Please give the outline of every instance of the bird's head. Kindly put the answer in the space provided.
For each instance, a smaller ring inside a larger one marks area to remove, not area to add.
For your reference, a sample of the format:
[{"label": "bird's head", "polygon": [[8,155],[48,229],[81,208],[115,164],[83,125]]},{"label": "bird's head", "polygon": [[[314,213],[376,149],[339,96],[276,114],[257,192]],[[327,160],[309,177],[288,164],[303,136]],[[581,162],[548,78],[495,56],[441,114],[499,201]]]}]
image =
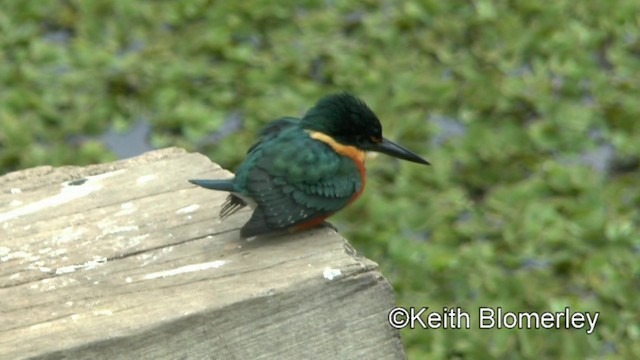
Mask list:
[{"label": "bird's head", "polygon": [[308,110],[302,120],[302,126],[307,130],[320,132],[330,137],[342,145],[353,146],[361,150],[379,152],[402,159],[423,164],[430,164],[426,160],[407,149],[382,137],[382,127],[377,117],[364,101],[348,93],[341,93],[327,96],[319,100],[315,106]]}]

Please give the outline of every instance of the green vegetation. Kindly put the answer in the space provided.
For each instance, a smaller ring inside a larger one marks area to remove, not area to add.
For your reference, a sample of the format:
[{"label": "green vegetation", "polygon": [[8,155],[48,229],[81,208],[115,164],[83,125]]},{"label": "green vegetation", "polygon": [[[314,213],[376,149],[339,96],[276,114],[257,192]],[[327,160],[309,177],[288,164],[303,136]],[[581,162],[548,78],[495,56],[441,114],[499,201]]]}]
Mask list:
[{"label": "green vegetation", "polygon": [[401,306],[460,307],[474,315],[479,306],[500,306],[512,311],[599,311],[601,316],[593,336],[582,330],[478,330],[475,323],[470,330],[402,330],[403,339],[409,359],[640,358],[640,46],[640,3],[636,0],[588,1],[434,1],[285,1],[271,2],[207,1],[44,0],[3,2],[0,20],[0,172],[41,165],[84,164],[113,160],[115,156],[95,137],[110,128],[124,132],[142,118],[152,124],[152,147],[178,146],[207,153],[216,162],[233,170],[261,125],[282,115],[299,115],[325,93],[348,90],[364,98],[382,119],[386,135],[423,155],[434,164],[428,168],[380,156],[368,161],[369,177],[364,197],[332,220],[363,254],[377,261],[394,286]]}]

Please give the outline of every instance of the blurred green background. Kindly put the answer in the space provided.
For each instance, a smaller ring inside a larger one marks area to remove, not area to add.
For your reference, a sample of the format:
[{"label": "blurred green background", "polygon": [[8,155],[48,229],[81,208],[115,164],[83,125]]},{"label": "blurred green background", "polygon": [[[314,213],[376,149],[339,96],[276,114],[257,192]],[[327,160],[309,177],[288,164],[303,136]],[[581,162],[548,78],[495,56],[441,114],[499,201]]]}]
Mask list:
[{"label": "blurred green background", "polygon": [[395,289],[399,306],[460,307],[475,315],[479,306],[500,306],[511,311],[562,311],[567,305],[574,311],[601,312],[594,335],[582,330],[478,330],[475,323],[470,330],[402,330],[403,341],[409,359],[625,359],[640,358],[640,68],[640,2],[636,0],[593,1],[461,1],[411,0],[241,2],[237,1],[156,1],[44,0],[2,2],[0,16],[0,173],[41,165],[85,164],[110,161],[154,148],[177,146],[204,153],[226,168],[235,169],[259,128],[276,117],[301,114],[324,94],[346,90],[363,97],[382,120],[385,134],[429,159],[434,165],[425,167],[381,156],[369,160],[367,190],[360,200],[332,220],[360,253],[378,262]]}]

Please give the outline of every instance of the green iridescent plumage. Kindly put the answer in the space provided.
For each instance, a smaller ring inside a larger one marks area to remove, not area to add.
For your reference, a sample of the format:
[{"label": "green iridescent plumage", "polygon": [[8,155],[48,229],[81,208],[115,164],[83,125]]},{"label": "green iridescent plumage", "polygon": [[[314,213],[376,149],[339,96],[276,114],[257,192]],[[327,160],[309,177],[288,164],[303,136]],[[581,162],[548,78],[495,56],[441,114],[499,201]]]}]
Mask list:
[{"label": "green iridescent plumage", "polygon": [[221,218],[225,218],[248,204],[256,205],[250,221],[241,229],[241,236],[247,237],[287,230],[316,219],[323,219],[346,206],[356,194],[360,193],[364,184],[359,170],[354,160],[335,151],[330,144],[312,138],[309,133],[313,131],[324,133],[341,144],[353,146],[359,149],[385,152],[411,161],[426,163],[422,158],[382,138],[382,130],[377,116],[360,100],[346,93],[323,98],[300,120],[293,118],[282,118],[271,123],[261,130],[259,141],[250,148],[246,158],[237,170],[234,178],[230,180],[189,180],[195,184],[206,188],[232,192],[221,211]]}]

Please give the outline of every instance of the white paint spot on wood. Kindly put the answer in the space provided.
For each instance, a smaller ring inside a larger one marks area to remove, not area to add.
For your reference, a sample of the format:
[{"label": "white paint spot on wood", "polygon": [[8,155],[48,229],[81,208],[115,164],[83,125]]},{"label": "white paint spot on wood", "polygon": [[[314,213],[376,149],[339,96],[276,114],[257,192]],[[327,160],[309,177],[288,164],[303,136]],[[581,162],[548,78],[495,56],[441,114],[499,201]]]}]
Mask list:
[{"label": "white paint spot on wood", "polygon": [[62,274],[71,273],[75,271],[76,270],[76,266],[80,266],[78,265],[72,265],[68,266],[62,267],[56,269],[55,274],[59,275]]},{"label": "white paint spot on wood", "polygon": [[124,226],[112,227],[109,232],[109,234],[119,233],[126,232],[136,231],[140,228],[138,226],[134,225],[127,225],[129,226]]},{"label": "white paint spot on wood", "polygon": [[52,240],[52,243],[58,245],[68,243],[82,238],[88,231],[88,229],[80,227],[81,228],[74,228],[73,226],[69,226],[65,228],[61,232],[55,235]]},{"label": "white paint spot on wood", "polygon": [[165,254],[169,253],[173,251],[173,246],[169,246],[167,247],[163,247],[161,251],[162,251],[163,254]]},{"label": "white paint spot on wood", "polygon": [[38,253],[40,254],[44,254],[47,253],[52,250],[50,247],[48,247],[44,248],[38,249]]},{"label": "white paint spot on wood", "polygon": [[37,260],[41,257],[30,253],[22,251],[12,251],[14,252],[9,252],[5,255],[4,256],[0,256],[0,261],[7,261],[15,259],[25,259],[32,262]]},{"label": "white paint spot on wood", "polygon": [[339,269],[334,269],[329,267],[325,267],[325,268],[323,271],[323,277],[328,280],[332,280],[337,277],[341,275],[341,270]]},{"label": "white paint spot on wood", "polygon": [[150,181],[154,180],[157,176],[155,175],[143,175],[145,176],[138,177],[136,181],[137,185],[142,185]]},{"label": "white paint spot on wood", "polygon": [[99,310],[93,311],[93,315],[98,316],[109,316],[113,315],[113,311],[111,310],[105,309],[103,310]]},{"label": "white paint spot on wood", "polygon": [[38,323],[30,326],[29,328],[30,330],[39,331],[45,328],[49,328],[53,325],[52,324],[51,322],[41,322],[43,323]]},{"label": "white paint spot on wood", "polygon": [[193,204],[186,207],[184,207],[176,211],[176,214],[186,214],[191,213],[196,211],[201,207],[197,204]]},{"label": "white paint spot on wood", "polygon": [[11,194],[18,194],[22,192],[23,191],[19,188],[11,188],[10,191]]},{"label": "white paint spot on wood", "polygon": [[136,212],[137,211],[137,207],[131,202],[128,202],[121,204],[120,209],[122,209],[113,215],[115,216],[124,216],[129,215]]},{"label": "white paint spot on wood", "polygon": [[148,274],[142,277],[145,280],[168,277],[182,274],[192,272],[205,270],[213,268],[218,268],[226,264],[226,260],[219,260],[215,261],[204,263],[195,264],[184,266],[174,269]]},{"label": "white paint spot on wood", "polygon": [[102,231],[101,236],[105,236],[113,234],[121,233],[126,232],[136,231],[139,229],[138,226],[134,225],[121,226],[117,225],[118,223],[111,218],[107,218],[100,221],[96,224]]},{"label": "white paint spot on wood", "polygon": [[98,181],[113,176],[124,171],[125,170],[120,170],[94,176],[87,177],[88,182],[80,186],[68,186],[66,183],[62,188],[59,194],[33,202],[27,205],[4,213],[0,213],[0,222],[2,222],[47,209],[52,207],[56,207],[61,205],[86,196],[94,192],[101,190],[104,186]]},{"label": "white paint spot on wood", "polygon": [[98,266],[107,262],[107,258],[103,257],[94,256],[93,260],[90,260],[82,264],[77,264],[61,267],[56,269],[55,274],[59,275],[73,272],[80,269],[90,270]]},{"label": "white paint spot on wood", "polygon": [[130,237],[127,242],[129,247],[132,247],[138,245],[148,237],[149,237],[150,234],[148,233],[140,235]]}]

